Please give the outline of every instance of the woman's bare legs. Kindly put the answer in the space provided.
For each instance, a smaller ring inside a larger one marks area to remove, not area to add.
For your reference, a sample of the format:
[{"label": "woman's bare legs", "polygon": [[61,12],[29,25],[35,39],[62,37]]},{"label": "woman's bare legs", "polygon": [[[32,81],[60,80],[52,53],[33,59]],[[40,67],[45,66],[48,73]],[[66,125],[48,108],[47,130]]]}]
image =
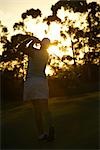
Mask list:
[{"label": "woman's bare legs", "polygon": [[55,137],[54,125],[53,120],[51,113],[49,109],[48,101],[49,100],[45,99],[41,101],[42,114],[44,118],[44,126],[47,133],[48,131],[48,139],[46,140],[50,141],[53,141]]},{"label": "woman's bare legs", "polygon": [[43,120],[41,108],[39,100],[37,99],[38,100],[33,100],[32,102],[34,106],[35,119],[38,132],[39,136],[40,135],[44,133],[43,124]]},{"label": "woman's bare legs", "polygon": [[33,100],[33,103],[35,111],[35,118],[38,131],[39,135],[43,134],[44,133],[48,130],[49,132],[49,128],[50,130],[52,126],[53,128],[53,123],[51,114],[48,107],[48,100],[46,99],[36,99],[38,100]]},{"label": "woman's bare legs", "polygon": [[43,115],[45,130],[46,128],[49,129],[52,125],[53,127],[53,121],[51,113],[49,109],[48,100],[46,99],[42,99],[40,103],[41,103],[40,106],[41,104],[42,113],[42,117]]}]

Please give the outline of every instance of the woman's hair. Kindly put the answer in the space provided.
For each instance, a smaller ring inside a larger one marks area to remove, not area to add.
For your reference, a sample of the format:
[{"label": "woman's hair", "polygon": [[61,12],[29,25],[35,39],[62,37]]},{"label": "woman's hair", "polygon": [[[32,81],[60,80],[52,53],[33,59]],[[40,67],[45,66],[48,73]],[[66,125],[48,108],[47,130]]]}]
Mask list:
[{"label": "woman's hair", "polygon": [[50,39],[48,38],[43,38],[41,42],[42,45],[44,46],[48,46],[50,43]]}]

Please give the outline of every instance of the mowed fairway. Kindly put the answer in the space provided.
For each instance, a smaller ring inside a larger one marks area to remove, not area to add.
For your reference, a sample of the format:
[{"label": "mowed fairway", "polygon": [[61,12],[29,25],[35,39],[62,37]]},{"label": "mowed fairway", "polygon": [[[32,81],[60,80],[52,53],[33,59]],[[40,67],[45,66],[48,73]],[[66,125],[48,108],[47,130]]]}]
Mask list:
[{"label": "mowed fairway", "polygon": [[54,120],[55,127],[56,133],[56,138],[54,142],[44,142],[46,141],[39,142],[36,137],[36,127],[34,121],[34,116],[33,109],[31,103],[26,104],[19,106],[10,109],[5,112],[2,111],[1,116],[1,143],[2,149],[33,149],[98,149],[100,148],[99,139],[99,120],[100,92],[93,92],[95,93],[90,93],[79,96],[72,97],[68,98],[68,97],[53,98],[49,99],[49,103],[50,107]]}]

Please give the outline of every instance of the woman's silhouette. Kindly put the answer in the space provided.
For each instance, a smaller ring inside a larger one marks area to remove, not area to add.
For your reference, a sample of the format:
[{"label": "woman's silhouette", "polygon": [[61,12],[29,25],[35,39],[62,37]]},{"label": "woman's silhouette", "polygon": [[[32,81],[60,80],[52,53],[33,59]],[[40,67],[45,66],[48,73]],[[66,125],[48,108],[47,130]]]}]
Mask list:
[{"label": "woman's silhouette", "polygon": [[[27,78],[24,84],[24,101],[28,101],[31,100],[34,106],[35,114],[35,118],[38,131],[39,137],[38,135],[38,139],[42,140],[46,139],[47,140],[53,140],[54,138],[54,128],[53,126],[51,114],[48,107],[48,100],[49,94],[48,81],[46,77],[45,71],[46,65],[48,61],[48,54],[47,50],[49,46],[50,42],[51,41],[47,38],[44,38],[42,41],[38,40],[35,42],[40,43],[40,49],[37,49],[33,47],[32,38],[27,39],[25,42],[21,44],[24,45],[24,53],[28,55],[29,61],[27,76]],[[26,43],[30,42],[29,43],[29,44]],[[27,45],[29,46],[26,46]]]}]

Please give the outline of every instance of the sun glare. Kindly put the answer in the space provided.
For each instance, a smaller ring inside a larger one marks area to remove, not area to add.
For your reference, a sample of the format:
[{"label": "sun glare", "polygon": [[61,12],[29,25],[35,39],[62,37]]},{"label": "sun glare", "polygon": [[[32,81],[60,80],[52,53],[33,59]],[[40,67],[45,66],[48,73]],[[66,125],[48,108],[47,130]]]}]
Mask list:
[{"label": "sun glare", "polygon": [[45,31],[48,30],[48,27],[46,23],[39,22],[37,23],[32,20],[26,22],[27,30],[29,32],[34,33],[34,36],[38,37],[40,40],[44,38],[43,37],[47,36],[46,35]]},{"label": "sun glare", "polygon": [[48,34],[46,35],[50,38],[51,42],[55,40],[58,40],[59,41],[61,37],[60,34],[61,27],[60,24],[56,23],[57,22],[52,22],[50,26],[49,27]]},{"label": "sun glare", "polygon": [[64,55],[63,54],[59,49],[59,47],[55,46],[50,46],[48,50],[48,53],[53,55],[57,57],[61,57],[60,58]]}]

